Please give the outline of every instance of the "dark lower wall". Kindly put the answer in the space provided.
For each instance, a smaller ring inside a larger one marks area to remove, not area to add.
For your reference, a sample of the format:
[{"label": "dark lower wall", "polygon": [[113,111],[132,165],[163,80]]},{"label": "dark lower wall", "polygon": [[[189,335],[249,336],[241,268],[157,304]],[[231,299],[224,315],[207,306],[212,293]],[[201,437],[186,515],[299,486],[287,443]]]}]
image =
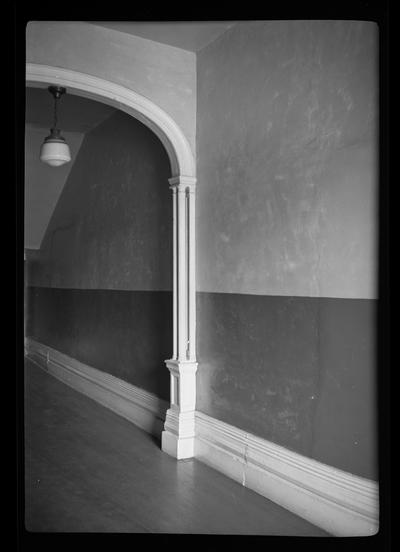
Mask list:
[{"label": "dark lower wall", "polygon": [[269,296],[215,293],[197,293],[198,337],[197,410],[317,460],[363,477],[377,479],[376,442],[376,384],[375,364],[376,301],[372,300]]},{"label": "dark lower wall", "polygon": [[80,361],[155,394],[161,398],[169,401],[169,373],[163,361],[171,357],[172,331],[172,292],[66,289],[31,287],[28,290],[28,302],[27,335]]}]

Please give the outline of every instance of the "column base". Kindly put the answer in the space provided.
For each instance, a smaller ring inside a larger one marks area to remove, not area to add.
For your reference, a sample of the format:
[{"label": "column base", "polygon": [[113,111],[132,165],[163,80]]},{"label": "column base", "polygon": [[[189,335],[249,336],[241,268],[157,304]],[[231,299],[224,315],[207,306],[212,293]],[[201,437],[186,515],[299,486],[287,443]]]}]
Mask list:
[{"label": "column base", "polygon": [[173,433],[165,429],[162,433],[162,442],[161,446],[162,450],[171,456],[177,459],[183,459],[192,458],[194,455],[194,436],[188,437],[179,437]]}]

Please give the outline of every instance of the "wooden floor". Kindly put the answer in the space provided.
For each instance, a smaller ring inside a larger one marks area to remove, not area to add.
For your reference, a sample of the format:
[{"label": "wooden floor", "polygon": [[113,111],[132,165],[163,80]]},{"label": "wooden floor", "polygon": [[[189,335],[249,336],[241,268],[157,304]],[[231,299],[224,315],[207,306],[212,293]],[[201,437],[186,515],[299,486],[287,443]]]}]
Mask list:
[{"label": "wooden floor", "polygon": [[80,532],[221,534],[327,536],[325,532],[196,460],[177,461],[161,451],[157,440],[117,415],[57,380],[27,359],[25,367],[25,527],[30,532]]}]

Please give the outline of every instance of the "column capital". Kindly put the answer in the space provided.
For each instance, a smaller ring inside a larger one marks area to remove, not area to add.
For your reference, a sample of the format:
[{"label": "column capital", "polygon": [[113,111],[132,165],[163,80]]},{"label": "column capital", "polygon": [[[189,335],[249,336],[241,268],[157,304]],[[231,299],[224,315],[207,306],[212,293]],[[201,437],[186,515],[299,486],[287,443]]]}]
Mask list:
[{"label": "column capital", "polygon": [[190,192],[194,192],[196,184],[196,177],[182,175],[178,175],[168,179],[171,189],[176,189],[177,191],[184,192],[188,187]]},{"label": "column capital", "polygon": [[196,360],[192,360],[167,359],[169,360],[165,360],[165,364],[170,371],[179,374],[195,374],[197,370],[198,364]]}]

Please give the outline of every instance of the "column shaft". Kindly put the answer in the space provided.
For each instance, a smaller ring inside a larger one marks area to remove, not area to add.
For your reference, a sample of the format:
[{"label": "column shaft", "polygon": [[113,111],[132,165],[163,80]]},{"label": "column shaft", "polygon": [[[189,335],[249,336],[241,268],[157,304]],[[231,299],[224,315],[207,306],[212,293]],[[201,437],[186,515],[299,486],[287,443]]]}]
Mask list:
[{"label": "column shaft", "polygon": [[173,358],[165,362],[170,372],[171,406],[167,412],[162,439],[162,449],[176,458],[191,458],[194,453],[196,382],[196,372],[197,368],[195,344],[195,319],[196,315],[195,304],[195,199],[194,178],[178,176],[170,179],[173,196],[173,236],[174,240],[173,253],[173,289],[174,297],[173,301],[174,335]]}]

